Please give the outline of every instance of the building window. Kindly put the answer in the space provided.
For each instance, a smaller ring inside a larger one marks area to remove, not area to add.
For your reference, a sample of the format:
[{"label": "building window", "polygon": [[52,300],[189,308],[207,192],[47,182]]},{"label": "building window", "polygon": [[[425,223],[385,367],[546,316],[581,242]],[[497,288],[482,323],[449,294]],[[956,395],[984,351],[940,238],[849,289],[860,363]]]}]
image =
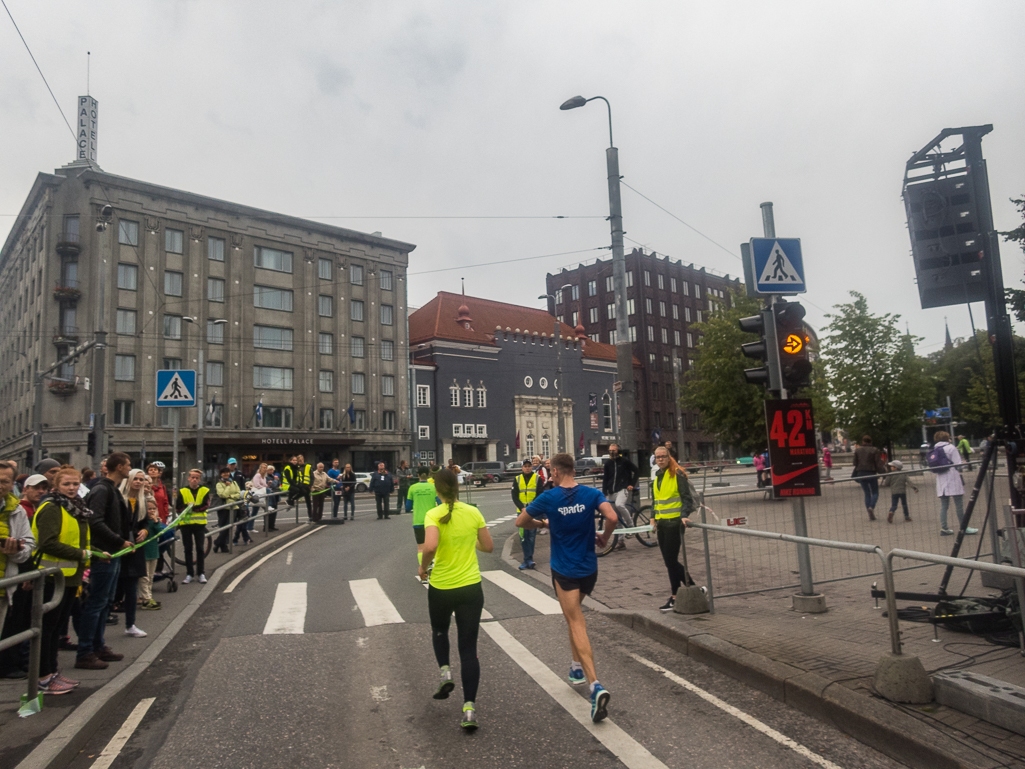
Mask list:
[{"label": "building window", "polygon": [[694,345],[693,344],[693,336],[689,331],[686,335],[687,347],[691,349]]},{"label": "building window", "polygon": [[599,316],[599,311],[597,307],[590,307],[589,310],[589,322],[593,324],[598,322]]},{"label": "building window", "polygon": [[210,260],[223,262],[225,258],[225,240],[220,238],[209,237],[207,242],[208,244],[208,259]]},{"label": "building window", "polygon": [[165,251],[169,253],[175,253],[179,254],[183,253],[183,231],[175,229],[165,229]]},{"label": "building window", "polygon": [[114,414],[113,423],[117,426],[131,426],[133,422],[134,402],[127,400],[114,400]]},{"label": "building window", "polygon": [[133,246],[138,246],[139,227],[138,222],[126,220],[119,221],[118,240],[119,244]]},{"label": "building window", "polygon": [[652,370],[656,370],[657,356],[655,353],[649,353],[649,365]]},{"label": "building window", "polygon": [[167,370],[181,370],[181,358],[168,358],[166,357],[162,359],[162,369]]},{"label": "building window", "polygon": [[382,304],[380,308],[380,321],[382,325],[389,326],[393,325],[393,306],[391,305]]},{"label": "building window", "polygon": [[651,325],[647,325],[647,337],[648,341],[654,341],[654,329]]},{"label": "building window", "polygon": [[664,290],[664,276],[660,272],[657,276],[657,286],[659,290]]},{"label": "building window", "polygon": [[450,406],[455,407],[460,407],[460,389],[457,385],[453,385],[449,388],[450,392]]},{"label": "building window", "polygon": [[212,403],[206,408],[205,419],[207,427],[215,428],[219,428],[223,426],[223,404],[218,404]]},{"label": "building window", "polygon": [[333,317],[333,297],[328,295],[319,295],[318,300],[318,312],[321,317]]},{"label": "building window", "polygon": [[138,269],[137,265],[118,263],[117,280],[118,289],[137,291],[138,273]]},{"label": "building window", "polygon": [[674,400],[675,394],[674,389],[674,385],[671,383],[666,383],[666,399],[670,401]]},{"label": "building window", "polygon": [[560,306],[563,302],[563,291],[560,289],[555,292],[554,298],[555,296],[555,304]]},{"label": "building window", "polygon": [[697,323],[699,323],[703,322],[703,314],[701,310],[696,310],[696,319]]},{"label": "building window", "polygon": [[644,281],[644,285],[649,288],[651,284],[650,277],[650,272],[644,269],[643,273]]},{"label": "building window", "polygon": [[430,407],[430,387],[427,385],[416,385],[416,405],[419,407]]},{"label": "building window", "polygon": [[596,342],[600,342],[600,334],[596,333],[592,334],[589,334],[588,337],[591,341]]},{"label": "building window", "polygon": [[610,396],[606,393],[602,398],[603,428],[603,432],[610,432],[613,430],[612,417],[612,408]]},{"label": "building window", "polygon": [[533,457],[535,453],[535,440],[533,434],[529,434],[525,440],[525,456],[529,458]]},{"label": "building window", "polygon": [[135,362],[136,360],[134,355],[115,355],[115,380],[120,381],[135,381]]},{"label": "building window", "polygon": [[661,412],[653,412],[653,424],[654,428],[661,428]]},{"label": "building window", "polygon": [[351,378],[351,390],[353,395],[361,395],[365,394],[365,374],[361,372],[353,372]]},{"label": "building window", "polygon": [[468,408],[472,408],[474,403],[473,396],[473,390],[471,386],[467,386],[463,388],[463,403],[464,407]]},{"label": "building window", "polygon": [[363,337],[351,337],[351,357],[356,358],[365,358],[365,341]]},{"label": "building window", "polygon": [[453,437],[463,437],[463,425],[460,423],[452,423],[452,431]]},{"label": "building window", "polygon": [[355,430],[366,430],[366,410],[358,409],[354,411],[355,418],[353,424]]},{"label": "building window", "polygon": [[607,303],[607,319],[614,320],[616,317],[615,311],[616,309],[615,303]]},{"label": "building window", "polygon": [[674,345],[678,347],[680,346],[681,338],[680,331],[674,329]]},{"label": "building window", "polygon": [[333,265],[331,260],[326,258],[318,258],[318,278],[326,280],[331,280],[333,275]]},{"label": "building window", "polygon": [[628,316],[635,314],[635,299],[631,298],[627,298],[627,304]]},{"label": "building window", "polygon": [[605,289],[607,293],[612,293],[614,290],[614,276],[607,276],[605,282]]},{"label": "building window", "polygon": [[626,283],[626,287],[629,288],[634,286],[633,271],[628,271],[625,273]]},{"label": "building window", "polygon": [[682,284],[682,292],[684,296],[689,296],[689,285],[687,281],[683,279]]},{"label": "building window", "polygon": [[333,355],[333,336],[331,333],[319,332],[319,353],[325,355]]},{"label": "building window", "polygon": [[691,309],[690,307],[686,307],[684,308],[685,316],[685,321],[689,323],[692,320],[691,315]]},{"label": "building window", "polygon": [[394,340],[381,340],[381,359],[385,361],[390,361],[394,360]]},{"label": "building window", "polygon": [[541,441],[541,447],[542,457],[547,458],[550,456],[550,439],[548,435],[544,434]]},{"label": "building window", "polygon": [[396,413],[393,411],[382,411],[382,420],[381,429],[387,431],[394,431],[396,428]]},{"label": "building window", "polygon": [[208,320],[207,325],[207,341],[211,344],[224,344],[224,332],[225,324],[221,323],[216,323],[212,320]]},{"label": "building window", "polygon": [[283,328],[259,325],[254,325],[254,347],[262,349],[283,350],[293,350],[293,330],[289,328]]},{"label": "building window", "polygon": [[164,271],[164,293],[168,296],[182,296],[183,280],[183,274],[179,272],[169,271]]},{"label": "building window", "polygon": [[677,293],[677,279],[674,277],[670,277],[670,289],[672,293]]},{"label": "building window", "polygon": [[661,340],[663,344],[668,344],[668,329],[663,327],[661,330]]},{"label": "building window", "polygon": [[254,264],[258,268],[288,273],[292,273],[292,263],[293,253],[280,250],[256,246],[254,249]]},{"label": "building window", "polygon": [[333,371],[329,370],[320,370],[318,384],[320,392],[328,393],[333,392]]},{"label": "building window", "polygon": [[257,389],[268,389],[291,390],[293,386],[293,369],[280,367],[262,366],[253,366],[253,386]]},{"label": "building window", "polygon": [[652,382],[652,398],[659,401],[661,392],[660,387],[660,383],[656,382]]},{"label": "building window", "polygon": [[263,412],[262,427],[267,428],[289,429],[293,427],[294,417],[293,407],[271,407],[263,407]]},{"label": "building window", "polygon": [[645,308],[646,314],[650,315],[654,313],[652,307],[653,307],[651,298],[645,298]]},{"label": "building window", "polygon": [[223,303],[225,296],[225,280],[217,278],[208,278],[207,283],[207,300],[214,302]]},{"label": "building window", "polygon": [[360,300],[352,300],[350,303],[350,316],[352,321],[363,321],[364,317],[364,303]]},{"label": "building window", "polygon": [[280,289],[267,286],[254,285],[254,306],[260,308],[285,311],[291,312],[293,308],[293,291],[286,289]]},{"label": "building window", "polygon": [[381,379],[382,387],[382,396],[393,397],[395,394],[395,377],[392,375],[382,375]]},{"label": "building window", "polygon": [[476,400],[477,408],[487,408],[487,390],[483,386],[476,388]]},{"label": "building window", "polygon": [[165,339],[181,340],[181,326],[182,320],[181,316],[171,315],[164,315],[163,320],[163,335]]},{"label": "building window", "polygon": [[430,427],[426,425],[418,425],[418,439],[430,439]]},{"label": "building window", "polygon": [[597,282],[594,280],[592,280],[587,282],[587,294],[590,298],[597,295]]},{"label": "building window", "polygon": [[701,299],[701,287],[699,284],[695,284],[694,287],[694,295],[696,299]]},{"label": "building window", "polygon": [[350,267],[350,281],[351,285],[357,285],[362,286],[364,282],[364,273],[362,265],[352,264]]},{"label": "building window", "polygon": [[381,291],[389,291],[393,290],[393,273],[389,270],[380,270],[379,277],[379,283]]},{"label": "building window", "polygon": [[616,345],[617,332],[616,328],[609,331],[609,345]]},{"label": "building window", "polygon": [[224,363],[217,361],[210,361],[206,363],[206,385],[213,386],[223,386],[224,380]]},{"label": "building window", "polygon": [[673,303],[672,308],[672,316],[674,320],[679,320],[679,305]]},{"label": "building window", "polygon": [[321,408],[319,411],[319,420],[318,425],[321,430],[334,430],[334,409],[328,408]]},{"label": "building window", "polygon": [[666,302],[660,300],[659,305],[659,311],[660,317],[667,318],[667,307]]},{"label": "building window", "polygon": [[580,289],[579,285],[572,285],[571,288],[571,300],[579,300],[580,296]]},{"label": "building window", "polygon": [[637,342],[637,326],[629,326],[629,338],[630,342]]},{"label": "building window", "polygon": [[579,314],[577,311],[573,311],[571,317],[572,324],[574,328],[578,325],[579,321]]}]

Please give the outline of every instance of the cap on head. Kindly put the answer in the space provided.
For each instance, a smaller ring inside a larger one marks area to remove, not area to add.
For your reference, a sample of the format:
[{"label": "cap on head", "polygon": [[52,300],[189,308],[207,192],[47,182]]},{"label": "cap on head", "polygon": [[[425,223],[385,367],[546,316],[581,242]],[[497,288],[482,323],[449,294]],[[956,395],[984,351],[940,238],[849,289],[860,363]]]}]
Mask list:
[{"label": "cap on head", "polygon": [[58,468],[61,466],[59,462],[51,458],[45,458],[36,464],[34,469],[39,473],[44,473]]},{"label": "cap on head", "polygon": [[228,465],[232,465],[237,464],[237,460],[234,458],[229,458],[228,463]]},{"label": "cap on head", "polygon": [[49,485],[49,482],[45,475],[39,474],[33,474],[26,479],[23,486],[30,487],[34,487],[40,485]]},{"label": "cap on head", "polygon": [[527,467],[527,466],[532,467],[533,465],[532,461],[529,459],[524,459],[522,463],[522,466]]},{"label": "cap on head", "polygon": [[898,460],[894,460],[889,462],[889,466],[898,471],[903,469],[903,463]]}]

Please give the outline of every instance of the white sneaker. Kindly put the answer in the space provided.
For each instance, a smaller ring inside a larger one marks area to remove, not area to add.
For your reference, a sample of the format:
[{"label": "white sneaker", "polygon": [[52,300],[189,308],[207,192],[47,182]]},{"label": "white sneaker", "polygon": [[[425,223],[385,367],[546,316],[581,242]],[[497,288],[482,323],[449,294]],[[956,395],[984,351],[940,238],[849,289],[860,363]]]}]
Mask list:
[{"label": "white sneaker", "polygon": [[207,579],[204,574],[200,574],[198,580],[199,584],[205,584],[207,583]]},{"label": "white sneaker", "polygon": [[138,628],[134,625],[133,625],[125,629],[124,634],[127,636],[135,637],[139,638],[146,637],[147,633]]},{"label": "white sneaker", "polygon": [[192,581],[192,576],[190,575],[185,575],[187,576],[183,579],[182,584],[190,584]]}]

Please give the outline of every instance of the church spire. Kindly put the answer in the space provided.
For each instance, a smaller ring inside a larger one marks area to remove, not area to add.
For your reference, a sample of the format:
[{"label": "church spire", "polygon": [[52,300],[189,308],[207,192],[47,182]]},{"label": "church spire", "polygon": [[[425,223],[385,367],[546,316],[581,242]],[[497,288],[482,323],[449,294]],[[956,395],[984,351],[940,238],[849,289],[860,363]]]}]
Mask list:
[{"label": "church spire", "polygon": [[946,316],[945,318],[945,342],[944,349],[947,350],[952,349],[953,345],[948,326]]}]

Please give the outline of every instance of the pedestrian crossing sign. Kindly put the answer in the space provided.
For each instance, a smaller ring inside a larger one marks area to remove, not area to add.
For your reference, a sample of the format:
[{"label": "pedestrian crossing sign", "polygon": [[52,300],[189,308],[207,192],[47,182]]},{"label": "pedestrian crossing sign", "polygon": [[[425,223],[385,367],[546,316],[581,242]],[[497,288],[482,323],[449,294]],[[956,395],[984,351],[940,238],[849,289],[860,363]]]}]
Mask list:
[{"label": "pedestrian crossing sign", "polygon": [[754,270],[756,292],[760,294],[794,294],[806,292],[806,288],[800,242],[800,238],[751,238],[750,249]]},{"label": "pedestrian crossing sign", "polygon": [[190,407],[196,405],[196,370],[177,370],[158,370],[156,380],[156,406],[161,407]]}]

